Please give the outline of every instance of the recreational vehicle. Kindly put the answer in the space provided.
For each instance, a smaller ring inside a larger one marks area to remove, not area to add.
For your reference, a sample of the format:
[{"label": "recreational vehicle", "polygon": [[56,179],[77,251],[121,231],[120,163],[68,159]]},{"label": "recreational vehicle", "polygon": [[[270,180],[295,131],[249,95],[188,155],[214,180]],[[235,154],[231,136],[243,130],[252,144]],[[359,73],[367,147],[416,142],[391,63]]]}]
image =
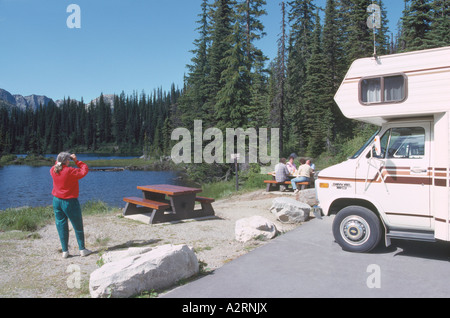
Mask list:
[{"label": "recreational vehicle", "polygon": [[376,125],[380,129],[356,154],[343,163],[323,170],[316,181],[316,186],[320,209],[324,215],[336,215],[333,224],[334,237],[344,250],[354,252],[370,252],[383,238],[388,247],[392,238],[427,241],[450,241],[450,47],[434,49],[377,57],[359,59],[353,63],[335,97],[336,102],[346,117]]}]

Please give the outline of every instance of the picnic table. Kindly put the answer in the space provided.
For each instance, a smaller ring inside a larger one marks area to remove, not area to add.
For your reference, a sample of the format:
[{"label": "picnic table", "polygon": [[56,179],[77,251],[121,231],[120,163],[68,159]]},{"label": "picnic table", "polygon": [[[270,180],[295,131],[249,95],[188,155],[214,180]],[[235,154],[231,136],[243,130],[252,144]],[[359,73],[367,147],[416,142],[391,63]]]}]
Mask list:
[{"label": "picnic table", "polygon": [[[265,180],[264,182],[266,185],[266,192],[269,192],[282,189],[280,187],[290,188],[288,187],[292,185],[291,181],[277,182],[275,179],[275,172],[267,173],[273,177],[272,180]],[[310,186],[310,182],[297,182],[297,186],[300,190],[304,190]],[[291,174],[287,176],[292,180],[292,179],[296,178],[296,176]]]},{"label": "picnic table", "polygon": [[[215,199],[196,196],[203,190],[199,188],[194,188],[164,184],[157,185],[137,186],[137,188],[143,192],[143,198],[131,197],[123,198],[127,204],[123,212],[124,216],[140,214],[149,215],[149,224],[177,221],[202,217],[214,216],[215,214],[212,204]],[[195,202],[201,203],[201,209],[195,210]]]}]

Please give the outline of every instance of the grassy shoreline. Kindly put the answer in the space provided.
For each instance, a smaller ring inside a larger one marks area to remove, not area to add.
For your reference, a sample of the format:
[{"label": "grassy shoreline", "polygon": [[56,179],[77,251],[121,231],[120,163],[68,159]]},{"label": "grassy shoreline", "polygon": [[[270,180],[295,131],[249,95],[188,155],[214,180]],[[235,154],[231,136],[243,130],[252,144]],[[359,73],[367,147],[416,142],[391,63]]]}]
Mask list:
[{"label": "grassy shoreline", "polygon": [[[32,233],[49,224],[54,221],[54,215],[52,206],[44,207],[32,207],[12,208],[4,210],[0,210],[0,232],[21,231],[27,233]],[[235,188],[235,180],[223,181],[204,184],[202,187],[203,191],[200,195],[218,200],[253,191],[264,189],[264,185],[263,180],[267,180],[268,176],[259,174],[253,174],[245,178],[240,184],[238,192]],[[82,205],[83,215],[98,215],[112,213],[119,213],[118,207],[112,207],[101,201],[91,201]]]},{"label": "grassy shoreline", "polygon": [[[54,214],[52,206],[46,206],[44,207],[32,207],[12,208],[0,211],[0,232],[20,231],[25,232],[35,232],[54,221]],[[93,201],[83,204],[82,207],[83,215],[95,215],[111,213],[118,210],[115,208],[109,207],[106,203],[99,201]]]},{"label": "grassy shoreline", "polygon": [[[86,160],[85,163],[92,167],[142,167],[158,165],[162,163],[160,160],[152,159],[149,160],[140,158],[133,158],[131,159],[108,159],[90,160]],[[8,166],[9,165],[19,165],[42,166],[47,166],[51,167],[55,162],[55,158],[48,158],[41,155],[29,155],[25,157],[19,157],[15,155],[5,155],[0,158],[0,165]],[[163,163],[171,164],[167,162],[163,162]]]}]

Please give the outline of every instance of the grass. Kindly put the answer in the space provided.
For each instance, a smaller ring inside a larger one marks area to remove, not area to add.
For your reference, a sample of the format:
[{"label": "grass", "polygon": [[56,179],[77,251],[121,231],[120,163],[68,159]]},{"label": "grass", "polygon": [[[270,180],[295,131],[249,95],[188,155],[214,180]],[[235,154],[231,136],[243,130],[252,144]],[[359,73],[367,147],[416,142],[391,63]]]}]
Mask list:
[{"label": "grass", "polygon": [[[9,209],[0,212],[0,232],[13,231],[34,232],[54,221],[54,214],[52,206],[46,207],[29,207]],[[95,215],[111,213],[115,210],[101,201],[92,201],[82,205],[83,215]]]},{"label": "grass", "polygon": [[151,161],[139,158],[134,158],[130,159],[114,159],[110,160],[106,159],[102,159],[89,161],[84,162],[90,167],[144,167],[150,165],[154,163],[154,161]]},{"label": "grass", "polygon": [[271,177],[266,175],[260,174],[252,173],[247,176],[241,178],[239,184],[239,191],[236,191],[236,183],[235,179],[228,181],[224,181],[206,184],[202,185],[202,191],[201,196],[213,198],[217,200],[224,198],[229,197],[236,194],[241,194],[249,192],[263,189],[265,186],[262,181],[271,179]]}]

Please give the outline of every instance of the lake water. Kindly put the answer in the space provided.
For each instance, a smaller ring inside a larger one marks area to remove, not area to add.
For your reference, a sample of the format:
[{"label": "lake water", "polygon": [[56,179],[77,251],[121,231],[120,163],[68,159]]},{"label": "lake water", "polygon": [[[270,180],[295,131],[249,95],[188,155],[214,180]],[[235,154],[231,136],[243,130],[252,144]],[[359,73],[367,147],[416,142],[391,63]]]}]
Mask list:
[{"label": "lake water", "polygon": [[[140,185],[165,184],[184,185],[179,181],[177,172],[157,171],[130,171],[126,170],[118,172],[92,171],[83,179],[79,181],[80,189],[80,193],[79,200],[82,204],[91,200],[100,200],[114,207],[124,207],[123,198],[129,196],[142,196],[142,191],[136,189]],[[0,210],[26,206],[48,206],[52,204],[52,179],[50,175],[50,167],[12,166],[5,166],[0,168]],[[87,160],[81,155],[77,158]]]}]

